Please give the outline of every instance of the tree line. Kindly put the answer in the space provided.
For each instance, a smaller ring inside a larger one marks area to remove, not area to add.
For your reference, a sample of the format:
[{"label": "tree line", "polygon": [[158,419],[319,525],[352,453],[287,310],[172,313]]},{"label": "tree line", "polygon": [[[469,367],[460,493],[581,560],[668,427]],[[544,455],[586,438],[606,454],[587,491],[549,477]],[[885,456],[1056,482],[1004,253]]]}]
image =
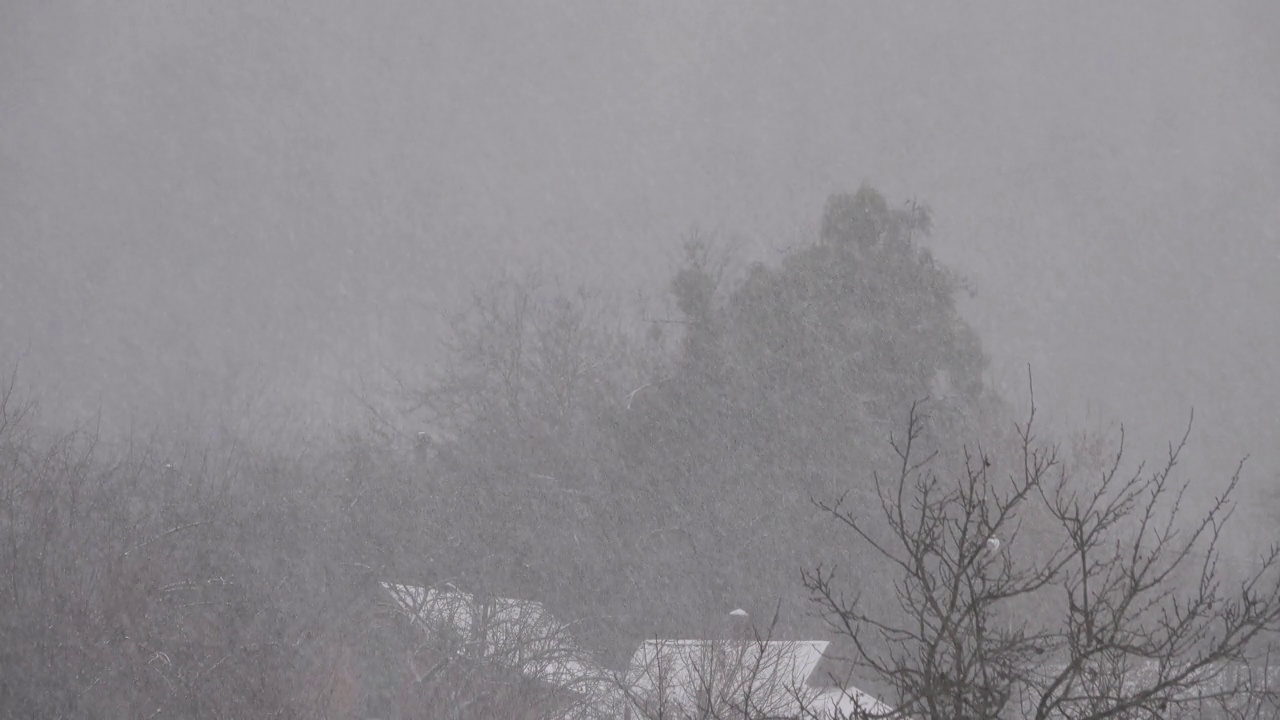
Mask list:
[{"label": "tree line", "polygon": [[[924,247],[933,218],[918,202],[893,205],[870,186],[828,200],[818,237],[771,262],[741,267],[706,237],[688,239],[660,303],[634,323],[598,293],[534,273],[503,277],[478,291],[451,322],[447,362],[367,402],[368,412],[351,429],[301,445],[226,431],[197,439],[158,434],[106,444],[91,425],[56,435],[37,429],[38,406],[10,376],[0,402],[0,531],[4,600],[0,604],[0,713],[8,717],[239,717],[346,717],[361,711],[404,666],[375,601],[380,581],[452,585],[482,595],[532,599],[574,623],[574,635],[607,666],[620,666],[643,638],[705,637],[732,607],[777,609],[772,634],[833,640],[849,677],[913,717],[1162,718],[1195,702],[1258,712],[1271,697],[1267,683],[1237,669],[1259,667],[1280,619],[1274,552],[1246,571],[1220,568],[1218,538],[1229,519],[1235,479],[1225,478],[1220,502],[1203,512],[1181,506],[1175,451],[1155,473],[1126,468],[1120,448],[1075,458],[987,387],[982,343],[956,307],[967,284]],[[501,679],[473,685],[491,699]],[[450,710],[495,706],[457,699]],[[420,704],[422,717],[449,716]]]}]

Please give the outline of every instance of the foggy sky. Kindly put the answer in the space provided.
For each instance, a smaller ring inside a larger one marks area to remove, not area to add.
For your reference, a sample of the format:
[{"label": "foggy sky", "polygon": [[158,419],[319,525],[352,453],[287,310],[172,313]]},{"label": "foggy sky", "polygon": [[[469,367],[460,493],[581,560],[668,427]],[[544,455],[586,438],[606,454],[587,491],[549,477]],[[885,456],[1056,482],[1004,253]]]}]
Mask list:
[{"label": "foggy sky", "polygon": [[1273,2],[973,3],[418,3],[364,2],[56,3],[28,0],[0,8],[0,359],[24,355],[24,374],[55,412],[158,416],[258,383],[298,406],[325,406],[362,371],[432,362],[444,312],[495,271],[538,263],[599,286],[661,293],[680,238],[695,226],[736,242],[745,259],[768,259],[815,232],[826,195],[871,181],[896,203],[918,196],[936,209],[935,253],[967,275],[978,295],[965,306],[994,360],[992,379],[1018,400],[1027,362],[1035,368],[1039,403],[1064,423],[1124,421],[1143,452],[1159,449],[1197,411],[1195,471],[1227,471],[1237,456],[1251,451],[1255,480],[1277,478],[1280,381],[1280,8]]}]

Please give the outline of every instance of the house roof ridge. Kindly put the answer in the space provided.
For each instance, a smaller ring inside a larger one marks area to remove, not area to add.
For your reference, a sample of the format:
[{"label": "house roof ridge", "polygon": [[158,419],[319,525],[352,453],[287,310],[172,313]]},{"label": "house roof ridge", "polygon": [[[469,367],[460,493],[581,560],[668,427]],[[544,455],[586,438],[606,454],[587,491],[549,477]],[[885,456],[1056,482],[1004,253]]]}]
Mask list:
[{"label": "house roof ridge", "polygon": [[639,642],[651,643],[655,642],[688,643],[722,643],[731,642],[754,643],[795,643],[816,644],[823,643],[831,647],[831,641],[823,641],[823,639],[799,639],[777,638],[744,639],[734,638],[646,638]]}]

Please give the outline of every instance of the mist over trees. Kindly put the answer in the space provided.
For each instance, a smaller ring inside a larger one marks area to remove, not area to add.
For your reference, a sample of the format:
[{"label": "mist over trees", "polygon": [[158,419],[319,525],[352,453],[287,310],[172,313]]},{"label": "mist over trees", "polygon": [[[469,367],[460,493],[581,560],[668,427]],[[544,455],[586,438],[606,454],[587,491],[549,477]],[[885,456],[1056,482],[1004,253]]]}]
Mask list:
[{"label": "mist over trees", "polygon": [[1274,719],[1280,504],[1280,324],[1280,91],[1280,3],[905,3],[684,0],[373,4],[338,0],[68,3],[4,0],[0,23],[0,718],[268,718],[640,720],[907,714],[913,718]]},{"label": "mist over trees", "polygon": [[[510,278],[490,286],[454,324],[451,361],[438,381],[410,395],[434,440],[440,482],[455,486],[493,518],[462,544],[500,549],[487,572],[542,597],[564,595],[567,603],[587,602],[582,615],[606,614],[617,631],[706,622],[723,607],[785,596],[796,599],[795,570],[826,534],[807,499],[850,483],[850,470],[879,458],[892,410],[915,397],[937,393],[943,408],[930,430],[956,440],[1001,409],[981,380],[986,361],[976,336],[955,311],[961,282],[917,244],[929,229],[927,210],[909,205],[894,211],[879,193],[867,186],[855,194],[834,196],[826,209],[823,237],[788,253],[775,267],[753,264],[737,278],[707,238],[690,239],[669,286],[674,313],[651,313],[644,333],[625,332],[591,295],[530,278]],[[789,602],[788,622],[802,622],[802,607]],[[614,593],[626,606],[605,600]]]},{"label": "mist over trees", "polygon": [[[539,696],[531,717],[608,716],[628,698],[626,687],[567,695],[522,674],[528,648],[482,651],[413,614],[446,597],[474,634],[483,615],[510,606],[556,631],[554,649],[600,687],[644,639],[716,637],[730,607],[775,614],[770,636],[830,639],[842,674],[831,687],[864,687],[925,717],[1001,715],[1016,705],[1011,693],[1038,689],[1036,717],[1074,717],[1087,698],[1099,719],[1157,705],[1190,707],[1187,693],[1221,677],[1222,662],[1253,667],[1280,618],[1272,554],[1252,574],[1215,568],[1230,507],[1216,504],[1199,525],[1179,525],[1182,498],[1163,471],[1125,481],[1094,441],[1061,456],[1038,441],[986,382],[987,355],[957,306],[967,283],[927,250],[932,214],[919,202],[892,200],[866,185],[825,203],[817,236],[787,249],[774,262],[737,263],[731,248],[700,234],[687,239],[658,302],[638,309],[545,272],[510,272],[479,288],[450,322],[445,363],[401,369],[399,384],[365,390],[359,423],[339,432],[302,438],[228,415],[196,435],[179,429],[107,441],[95,425],[55,433],[38,423],[38,405],[11,374],[0,405],[0,539],[4,549],[0,710],[8,717],[225,717],[251,712],[255,717],[484,717]],[[1207,699],[1247,694],[1256,712],[1271,690],[1233,675],[1235,685]],[[1016,672],[1033,654],[1060,662],[1043,683]],[[1087,695],[1103,659],[1111,695]],[[1127,678],[1139,660],[1159,666],[1153,681]],[[416,610],[388,588],[419,588]],[[921,406],[902,435],[903,412]],[[900,466],[898,489],[883,483]],[[1177,585],[1199,587],[1184,601]],[[893,629],[918,620],[927,630]]]},{"label": "mist over trees", "polygon": [[[543,273],[508,274],[481,288],[451,322],[446,362],[367,396],[358,429],[305,443],[271,443],[258,425],[230,424],[192,438],[169,433],[105,443],[96,427],[47,434],[15,374],[6,382],[0,438],[4,454],[4,679],[0,702],[6,716],[225,716],[347,716],[353,712],[411,717],[467,707],[476,718],[530,694],[496,660],[449,661],[465,647],[414,640],[420,625],[390,618],[380,582],[465,590],[478,598],[518,598],[565,622],[591,663],[617,668],[644,638],[708,637],[731,607],[778,610],[771,634],[818,638],[840,629],[846,682],[934,714],[1005,712],[1028,678],[1009,674],[1034,651],[1062,661],[1060,683],[1047,682],[1037,716],[1056,717],[1080,707],[1078,678],[1104,658],[1120,689],[1105,708],[1184,704],[1205,667],[1250,663],[1277,623],[1269,560],[1251,577],[1202,566],[1191,606],[1177,605],[1184,568],[1215,556],[1229,506],[1215,506],[1202,524],[1181,528],[1162,501],[1172,493],[1167,471],[1121,483],[1094,446],[1079,446],[1068,473],[1023,430],[1024,479],[1003,490],[996,476],[1020,465],[1010,409],[983,381],[988,357],[956,306],[966,283],[925,248],[932,216],[918,201],[894,202],[868,186],[828,200],[818,236],[769,263],[740,266],[712,237],[690,236],[667,285],[668,301],[635,315],[605,296]],[[1128,658],[1161,664],[1152,688],[1125,680]],[[1145,624],[1163,601],[1186,617],[1162,635]],[[913,610],[934,630],[909,635],[883,629]],[[1102,555],[1113,528],[1143,556]],[[1030,597],[1054,587],[1068,588],[1069,610]],[[878,478],[897,464],[904,468],[895,501]],[[881,629],[888,656],[866,644],[859,626]],[[568,707],[552,692],[534,715],[551,717]],[[943,640],[957,651],[922,660],[919,651]],[[928,406],[893,437],[902,408]],[[1106,639],[1079,634],[1082,624],[1110,623]],[[937,483],[949,472],[970,479],[953,491]],[[982,555],[990,537],[1006,543],[998,559]],[[844,605],[839,580],[851,583],[859,605]],[[962,603],[937,611],[940,586]],[[918,475],[920,447],[939,474]],[[1247,589],[1239,602],[1225,588],[1241,577]],[[864,524],[878,509],[888,513],[886,528]],[[947,681],[986,692],[961,698]],[[1054,526],[1066,533],[1061,545],[1043,539]],[[1101,487],[1081,475],[1102,469]],[[1268,697],[1251,678],[1249,697]]]}]

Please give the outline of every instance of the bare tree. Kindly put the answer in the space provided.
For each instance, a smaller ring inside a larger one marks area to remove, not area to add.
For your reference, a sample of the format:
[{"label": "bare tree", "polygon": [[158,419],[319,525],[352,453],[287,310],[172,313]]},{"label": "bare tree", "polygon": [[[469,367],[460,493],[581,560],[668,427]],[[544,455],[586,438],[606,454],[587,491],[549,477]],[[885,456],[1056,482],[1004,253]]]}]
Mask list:
[{"label": "bare tree", "polygon": [[389,599],[384,606],[407,626],[410,641],[402,647],[408,696],[419,711],[436,718],[443,711],[453,718],[519,717],[571,720],[607,717],[606,710],[616,705],[610,678],[596,659],[582,649],[572,632],[574,625],[557,620],[538,602],[523,599],[479,596],[459,590],[447,582],[428,588],[384,582]]},{"label": "bare tree", "polygon": [[7,717],[147,717],[152,714],[217,715],[242,704],[253,704],[262,718],[283,713],[288,689],[273,664],[277,656],[260,642],[269,635],[264,593],[235,551],[227,481],[235,456],[169,446],[153,440],[104,451],[94,427],[58,434],[36,431],[34,402],[19,399],[12,376],[0,388],[0,614],[0,715]]},{"label": "bare tree", "polygon": [[1123,438],[1097,482],[1066,472],[1057,447],[1036,438],[1034,393],[1028,420],[1017,428],[1021,453],[1006,477],[998,477],[992,457],[966,449],[960,476],[946,481],[933,472],[937,456],[920,448],[926,417],[918,404],[911,407],[905,436],[889,440],[901,463],[891,481],[875,475],[874,511],[865,512],[847,495],[834,502],[814,501],[891,568],[900,612],[886,613],[844,593],[833,569],[819,567],[802,575],[815,604],[849,647],[853,667],[893,687],[903,716],[937,720],[963,718],[1105,719],[1199,717],[1210,709],[1231,717],[1260,716],[1277,698],[1266,662],[1280,621],[1280,586],[1276,573],[1280,551],[1273,547],[1240,581],[1228,585],[1220,568],[1219,540],[1231,517],[1239,467],[1206,512],[1188,522],[1183,508],[1187,483],[1175,484],[1172,475],[1188,436],[1170,447],[1167,459],[1157,470],[1122,473]]}]

